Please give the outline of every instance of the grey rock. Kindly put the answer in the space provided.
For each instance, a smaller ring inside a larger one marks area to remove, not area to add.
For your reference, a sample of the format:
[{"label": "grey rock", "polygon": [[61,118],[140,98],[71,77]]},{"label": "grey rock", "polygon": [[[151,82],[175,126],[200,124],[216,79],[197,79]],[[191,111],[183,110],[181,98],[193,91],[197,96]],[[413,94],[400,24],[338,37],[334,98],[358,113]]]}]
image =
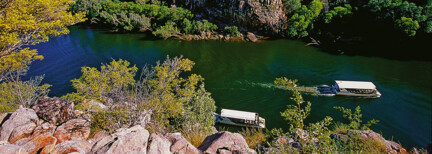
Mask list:
[{"label": "grey rock", "polygon": [[9,141],[10,137],[13,132],[15,137],[25,137],[20,135],[22,135],[26,134],[29,132],[21,133],[16,131],[14,132],[15,129],[25,129],[30,128],[37,124],[38,120],[38,118],[35,111],[31,109],[25,108],[19,108],[14,112],[10,115],[9,119],[8,119],[4,122],[0,128],[0,141]]},{"label": "grey rock", "polygon": [[77,139],[79,140],[73,140],[65,141],[61,143],[56,145],[54,149],[55,153],[65,153],[76,152],[81,154],[85,154],[89,152],[91,148],[90,143],[89,143],[86,141],[81,140]]},{"label": "grey rock", "polygon": [[149,139],[149,147],[147,153],[152,154],[166,154],[170,153],[170,149],[171,143],[168,139],[164,138],[164,137],[154,133],[152,133]]},{"label": "grey rock", "polygon": [[225,131],[223,132],[219,132],[209,136],[205,138],[205,139],[202,144],[197,148],[205,153],[215,153],[220,149],[225,149],[230,151],[233,152],[235,151],[243,153],[256,153],[255,151],[249,148],[243,136],[237,133],[233,133]]},{"label": "grey rock", "polygon": [[148,131],[139,125],[129,128],[122,128],[117,130],[117,132],[109,136],[104,137],[94,144],[90,152],[91,153],[140,153],[144,154],[146,153],[149,135]]},{"label": "grey rock", "polygon": [[28,154],[26,153],[28,152],[19,146],[11,144],[3,144],[1,145],[0,146],[0,153],[5,154]]},{"label": "grey rock", "polygon": [[167,138],[171,143],[170,151],[175,154],[199,154],[200,152],[197,148],[190,143],[183,137],[182,137],[180,133],[169,133],[171,134],[167,134]]}]

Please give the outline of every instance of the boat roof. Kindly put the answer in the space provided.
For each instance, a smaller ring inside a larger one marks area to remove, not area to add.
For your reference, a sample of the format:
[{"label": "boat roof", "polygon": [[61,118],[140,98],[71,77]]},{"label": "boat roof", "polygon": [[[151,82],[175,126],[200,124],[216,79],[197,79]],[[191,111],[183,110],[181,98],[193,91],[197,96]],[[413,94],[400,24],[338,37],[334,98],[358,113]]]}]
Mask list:
[{"label": "boat roof", "polygon": [[256,113],[252,112],[241,111],[235,110],[226,109],[222,109],[221,112],[221,116],[223,117],[227,117],[239,119],[251,120],[255,120],[256,118]]},{"label": "boat roof", "polygon": [[372,82],[364,81],[349,81],[339,80],[335,80],[335,81],[339,88],[346,89],[376,89],[376,87]]}]

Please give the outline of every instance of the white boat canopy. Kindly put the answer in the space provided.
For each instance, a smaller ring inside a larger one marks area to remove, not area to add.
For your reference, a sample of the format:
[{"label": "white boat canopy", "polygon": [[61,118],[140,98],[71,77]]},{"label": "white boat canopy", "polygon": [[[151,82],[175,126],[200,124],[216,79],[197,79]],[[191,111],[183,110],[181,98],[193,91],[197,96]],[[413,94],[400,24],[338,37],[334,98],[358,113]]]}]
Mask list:
[{"label": "white boat canopy", "polygon": [[337,85],[340,89],[376,89],[376,87],[372,82],[360,81],[347,81],[339,80],[335,80],[335,81]]},{"label": "white boat canopy", "polygon": [[222,109],[221,112],[221,116],[224,117],[234,118],[239,119],[250,120],[255,121],[256,119],[256,113],[250,112],[241,111],[226,109]]}]

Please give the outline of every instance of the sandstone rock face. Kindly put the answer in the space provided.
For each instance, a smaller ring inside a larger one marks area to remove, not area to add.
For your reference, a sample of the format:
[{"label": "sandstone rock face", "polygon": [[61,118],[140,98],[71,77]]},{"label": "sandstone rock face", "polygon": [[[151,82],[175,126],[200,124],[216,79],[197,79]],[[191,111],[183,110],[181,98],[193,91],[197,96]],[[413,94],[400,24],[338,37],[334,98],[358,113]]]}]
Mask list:
[{"label": "sandstone rock face", "polygon": [[224,131],[226,132],[219,132],[212,135],[208,136],[198,148],[200,150],[204,152],[205,153],[214,153],[218,152],[219,149],[223,149],[231,151],[233,154],[234,152],[241,153],[256,153],[255,151],[249,148],[244,138],[243,138],[241,134],[228,132]]},{"label": "sandstone rock face", "polygon": [[169,140],[161,136],[154,133],[150,135],[149,142],[149,146],[148,153],[151,154],[166,154],[170,153],[170,148],[171,144]]},{"label": "sandstone rock face", "polygon": [[45,122],[45,123],[39,125],[34,129],[32,134],[29,136],[25,138],[23,138],[13,143],[21,146],[27,143],[34,138],[41,136],[52,136],[54,132],[56,127],[53,125],[49,123]]},{"label": "sandstone rock face", "polygon": [[73,119],[71,120],[70,120],[58,127],[57,128],[54,134],[54,137],[56,137],[58,141],[58,143],[60,143],[64,141],[76,139],[86,140],[90,134],[90,122],[86,120],[82,119]]},{"label": "sandstone rock face", "polygon": [[117,132],[109,136],[107,136],[103,138],[93,145],[92,149],[91,149],[90,153],[141,153],[145,154],[147,149],[147,144],[149,136],[149,132],[139,125],[126,129],[124,128],[117,130]]},{"label": "sandstone rock face", "polygon": [[170,148],[171,153],[178,154],[200,154],[200,151],[194,146],[190,143],[183,137],[182,137],[180,133],[171,133],[167,135],[167,138],[171,143],[172,144]]},{"label": "sandstone rock face", "polygon": [[30,140],[30,141],[23,145],[21,147],[30,153],[35,153],[39,151],[41,152],[39,153],[50,153],[54,148],[57,142],[57,140],[55,137],[49,136],[39,136]]},{"label": "sandstone rock face", "polygon": [[90,151],[91,147],[89,142],[81,140],[77,139],[79,140],[73,140],[65,141],[61,143],[56,145],[55,148],[54,147],[56,153],[61,153],[59,154],[75,152],[83,154],[87,153]]},{"label": "sandstone rock face", "polygon": [[279,34],[283,32],[287,19],[284,12],[284,6],[282,0],[177,0],[175,4],[182,6],[191,10],[197,13],[201,13],[213,22],[240,26],[245,28],[250,31],[269,32],[270,35]]},{"label": "sandstone rock face", "polygon": [[71,119],[75,116],[74,111],[74,106],[72,102],[69,102],[65,100],[55,98],[43,97],[45,98],[40,98],[32,107],[40,118],[50,123],[55,125],[59,125]]},{"label": "sandstone rock face", "polygon": [[27,151],[20,147],[20,146],[9,144],[2,144],[4,145],[0,145],[0,152],[3,154],[27,154]]},{"label": "sandstone rock face", "polygon": [[[0,141],[9,141],[12,134],[12,138],[14,142],[15,141],[21,138],[25,137],[30,134],[32,130],[31,128],[33,128],[37,125],[38,119],[38,118],[34,110],[26,108],[19,108],[14,112],[10,115],[9,119],[8,119],[1,125],[0,130]],[[18,132],[20,131],[25,131],[23,132]]]}]

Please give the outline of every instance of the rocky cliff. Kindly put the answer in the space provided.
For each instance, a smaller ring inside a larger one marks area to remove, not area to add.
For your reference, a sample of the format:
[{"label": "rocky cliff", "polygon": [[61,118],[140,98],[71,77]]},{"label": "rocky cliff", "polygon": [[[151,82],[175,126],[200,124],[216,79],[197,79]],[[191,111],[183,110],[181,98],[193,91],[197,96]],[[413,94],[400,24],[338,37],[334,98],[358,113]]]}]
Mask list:
[{"label": "rocky cliff", "polygon": [[268,35],[276,35],[281,34],[286,27],[287,17],[285,16],[284,7],[282,0],[176,0],[175,4],[183,7],[189,9],[200,16],[210,20],[212,22],[217,23],[220,25],[234,25],[239,26],[241,30],[246,31],[257,32],[261,34]]},{"label": "rocky cliff", "polygon": [[[218,132],[206,137],[204,141],[197,147],[194,146],[183,137],[181,133],[171,133],[163,134],[151,133],[145,129],[145,124],[140,124],[127,128],[121,128],[112,134],[102,131],[96,132],[94,136],[90,137],[90,118],[78,111],[73,109],[73,103],[58,99],[48,98],[41,98],[31,109],[22,107],[11,113],[5,113],[0,115],[0,153],[4,154],[27,153],[104,153],[132,153],[167,154],[172,153],[177,154],[224,153],[246,153],[253,154],[257,152],[249,147],[242,135],[225,131],[223,132]],[[389,153],[408,153],[402,146],[397,143],[386,140],[379,134],[369,130],[362,131],[358,130],[352,130],[346,133],[330,134],[330,138],[344,142],[350,142],[349,134],[354,133],[358,134],[364,139],[373,139],[385,144],[386,151]],[[298,140],[304,140],[308,138],[304,130],[299,129],[296,133],[295,138],[284,137],[280,137],[273,140],[277,144],[283,144],[295,148],[302,149],[302,143]],[[261,153],[280,153],[284,150],[276,147],[259,148]],[[409,153],[422,153],[416,149],[412,149]]]},{"label": "rocky cliff", "polygon": [[190,143],[179,133],[158,134],[149,132],[144,126],[138,125],[128,128],[119,128],[114,134],[109,134],[103,131],[97,132],[93,137],[89,137],[90,133],[90,122],[86,115],[80,115],[78,111],[73,110],[73,104],[59,99],[46,98],[42,98],[31,109],[21,107],[12,113],[5,113],[0,116],[0,153],[4,154],[45,153],[82,153],[118,153],[167,154],[171,153],[180,154],[219,153],[257,153],[249,148],[245,140],[240,134],[228,132],[219,132],[207,137],[201,145],[197,148]]}]

